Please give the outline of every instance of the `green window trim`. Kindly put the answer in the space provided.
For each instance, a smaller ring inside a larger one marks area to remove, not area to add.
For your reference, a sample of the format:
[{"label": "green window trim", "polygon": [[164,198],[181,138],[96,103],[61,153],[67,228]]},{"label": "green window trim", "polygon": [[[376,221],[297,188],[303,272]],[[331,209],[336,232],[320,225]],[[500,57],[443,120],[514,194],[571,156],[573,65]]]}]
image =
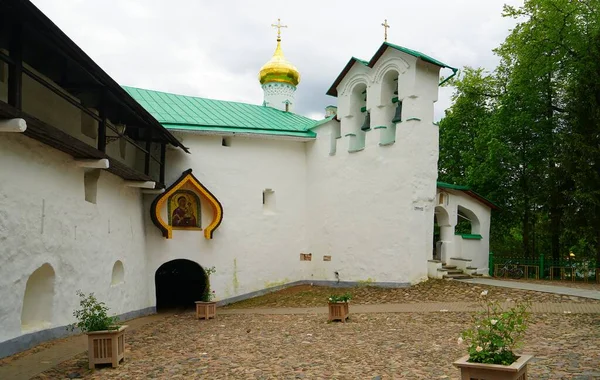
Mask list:
[{"label": "green window trim", "polygon": [[464,239],[473,240],[480,240],[482,239],[482,235],[478,234],[467,234],[455,233],[456,236],[460,236]]},{"label": "green window trim", "polygon": [[356,134],[354,133],[348,133],[344,136],[346,137],[351,136],[356,136]]},{"label": "green window trim", "polygon": [[389,127],[385,126],[377,126],[372,129],[386,129]]},{"label": "green window trim", "polygon": [[399,98],[397,97],[393,97],[392,99],[392,103],[397,103],[399,102]]},{"label": "green window trim", "polygon": [[416,117],[412,117],[407,119],[406,120],[406,121],[410,121],[413,120],[417,121],[421,121],[421,119]]}]

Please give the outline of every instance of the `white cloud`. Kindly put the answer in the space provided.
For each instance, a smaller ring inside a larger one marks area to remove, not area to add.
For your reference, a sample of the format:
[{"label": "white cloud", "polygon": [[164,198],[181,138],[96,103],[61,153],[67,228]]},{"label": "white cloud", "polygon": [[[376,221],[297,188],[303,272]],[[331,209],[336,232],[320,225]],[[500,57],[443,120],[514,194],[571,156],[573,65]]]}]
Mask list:
[{"label": "white cloud", "polygon": [[[429,54],[453,67],[482,66],[492,70],[498,61],[491,51],[503,41],[514,22],[501,17],[502,4],[519,5],[523,0],[434,0],[406,1],[372,0],[368,2],[352,0],[319,1],[307,0],[294,2],[269,0],[246,1],[150,0],[32,0],[36,5],[118,82],[122,84],[190,95],[261,104],[262,92],[256,76],[260,68],[271,56],[275,47],[275,31],[269,26],[279,18],[290,27],[283,30],[283,49],[288,59],[298,67],[303,77],[299,87],[296,111],[308,116],[323,115],[325,106],[336,101],[324,94],[351,56],[370,59],[383,40],[383,27],[379,25],[386,19],[391,26],[388,41]],[[435,117],[440,118],[450,103],[451,89],[441,89]]]}]

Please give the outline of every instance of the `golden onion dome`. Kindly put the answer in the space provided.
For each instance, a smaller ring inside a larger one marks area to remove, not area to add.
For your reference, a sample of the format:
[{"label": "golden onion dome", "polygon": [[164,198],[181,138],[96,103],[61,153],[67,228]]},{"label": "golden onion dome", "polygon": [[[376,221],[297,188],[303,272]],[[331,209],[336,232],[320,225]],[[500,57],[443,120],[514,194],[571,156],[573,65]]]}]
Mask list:
[{"label": "golden onion dome", "polygon": [[296,67],[287,60],[284,55],[281,48],[281,39],[277,38],[277,47],[271,59],[260,69],[259,76],[259,80],[261,84],[273,82],[286,83],[297,86],[300,81],[300,74]]}]

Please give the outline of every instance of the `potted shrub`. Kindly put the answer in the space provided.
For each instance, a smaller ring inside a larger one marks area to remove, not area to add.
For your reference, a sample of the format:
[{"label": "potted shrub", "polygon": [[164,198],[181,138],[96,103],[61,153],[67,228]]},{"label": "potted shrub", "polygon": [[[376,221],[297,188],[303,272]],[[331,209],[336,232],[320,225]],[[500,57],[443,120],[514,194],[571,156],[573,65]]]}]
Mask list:
[{"label": "potted shrub", "polygon": [[108,312],[109,308],[104,303],[97,300],[93,293],[86,295],[82,291],[77,291],[77,294],[80,298],[80,309],[74,311],[73,314],[76,318],[77,322],[68,326],[71,331],[78,327],[81,332],[88,334],[88,348],[89,368],[94,369],[96,364],[111,364],[113,368],[116,368],[121,360],[124,360],[124,335],[126,327],[117,325],[118,317],[114,316],[108,316]]},{"label": "potted shrub", "polygon": [[216,297],[215,291],[211,290],[210,283],[210,275],[216,272],[216,268],[212,267],[205,270],[206,274],[207,283],[206,288],[202,296],[202,301],[195,301],[196,307],[196,317],[199,319],[205,319],[216,318],[216,302],[212,300]]},{"label": "potted shrub", "polygon": [[347,293],[343,295],[333,295],[328,298],[328,306],[329,314],[328,321],[340,320],[343,322],[345,322],[349,315],[349,306],[348,304],[351,298],[351,294]]},{"label": "potted shrub", "polygon": [[503,308],[498,301],[489,300],[487,297],[488,291],[482,291],[480,301],[483,306],[483,311],[476,313],[473,319],[473,326],[463,332],[458,340],[459,344],[466,342],[468,347],[468,354],[452,364],[460,369],[462,379],[516,380],[527,380],[528,362],[532,359],[533,355],[516,354],[513,350],[519,347],[527,327],[530,306],[530,302],[520,302],[509,308]]}]

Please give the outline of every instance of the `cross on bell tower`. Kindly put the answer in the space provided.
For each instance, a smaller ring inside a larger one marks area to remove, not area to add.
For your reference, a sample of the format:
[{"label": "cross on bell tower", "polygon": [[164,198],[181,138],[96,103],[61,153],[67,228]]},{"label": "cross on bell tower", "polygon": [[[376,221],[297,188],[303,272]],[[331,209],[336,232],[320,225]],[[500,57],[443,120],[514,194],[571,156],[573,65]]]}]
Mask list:
[{"label": "cross on bell tower", "polygon": [[384,23],[380,24],[384,27],[384,41],[387,41],[387,36],[388,28],[390,28],[390,26],[387,22],[387,18],[386,20],[385,18]]}]

